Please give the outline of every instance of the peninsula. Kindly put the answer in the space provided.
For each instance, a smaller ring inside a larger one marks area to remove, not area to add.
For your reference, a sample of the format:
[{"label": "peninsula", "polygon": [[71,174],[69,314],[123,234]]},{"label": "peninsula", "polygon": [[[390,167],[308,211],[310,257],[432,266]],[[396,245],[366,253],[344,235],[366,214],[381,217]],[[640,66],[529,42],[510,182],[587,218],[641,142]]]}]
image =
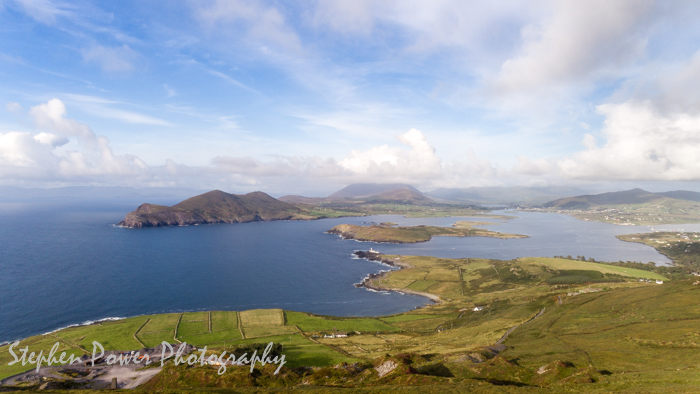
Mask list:
[{"label": "peninsula", "polygon": [[474,225],[492,224],[494,223],[460,221],[456,223],[451,227],[424,226],[406,227],[394,227],[382,225],[361,226],[346,224],[340,224],[327,231],[327,233],[339,235],[345,239],[352,239],[360,241],[382,242],[389,243],[413,243],[429,241],[434,236],[456,236],[460,237],[475,236],[491,237],[504,239],[513,238],[528,238],[528,236],[516,234],[501,233],[483,229],[473,228]]},{"label": "peninsula", "polygon": [[219,223],[235,223],[282,220],[305,220],[316,219],[320,217],[293,205],[276,199],[262,192],[257,191],[243,195],[230,194],[218,190],[214,190],[185,200],[171,207],[152,204],[143,204],[129,214],[117,225],[132,228],[174,226]]}]

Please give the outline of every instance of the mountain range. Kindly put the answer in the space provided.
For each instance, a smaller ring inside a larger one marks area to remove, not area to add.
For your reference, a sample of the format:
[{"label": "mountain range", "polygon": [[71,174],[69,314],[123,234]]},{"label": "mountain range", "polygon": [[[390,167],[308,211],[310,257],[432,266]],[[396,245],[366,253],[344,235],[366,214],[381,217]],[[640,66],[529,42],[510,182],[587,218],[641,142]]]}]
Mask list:
[{"label": "mountain range", "polygon": [[583,195],[558,199],[542,204],[546,208],[573,209],[585,209],[594,205],[642,204],[667,198],[700,202],[700,193],[691,191],[686,191],[682,190],[656,193],[646,191],[642,189],[636,188],[631,190],[605,193],[594,195]]},{"label": "mountain range", "polygon": [[279,200],[290,203],[295,203],[314,204],[326,202],[341,202],[364,203],[380,204],[389,203],[409,204],[422,205],[435,203],[435,200],[408,184],[383,184],[359,183],[357,184],[352,184],[324,198],[314,198],[292,195],[283,196]]}]

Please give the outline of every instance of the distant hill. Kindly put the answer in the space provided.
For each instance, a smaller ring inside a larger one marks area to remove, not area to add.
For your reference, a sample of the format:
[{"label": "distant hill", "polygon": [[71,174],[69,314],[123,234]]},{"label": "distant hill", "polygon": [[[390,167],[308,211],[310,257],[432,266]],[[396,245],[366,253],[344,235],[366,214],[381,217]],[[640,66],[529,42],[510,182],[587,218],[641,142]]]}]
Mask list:
[{"label": "distant hill", "polygon": [[321,203],[360,204],[366,203],[373,204],[395,204],[420,205],[435,203],[435,200],[418,191],[415,187],[405,184],[383,184],[360,183],[356,184],[352,184],[324,198],[289,195],[281,197],[280,201],[299,204],[317,204]]},{"label": "distant hill", "polygon": [[288,203],[294,203],[313,204],[317,204],[328,200],[326,198],[318,197],[307,197],[295,195],[286,195],[279,198],[278,200]]},{"label": "distant hill", "polygon": [[700,202],[700,193],[691,191],[677,190],[678,191],[673,191],[658,193],[657,194],[676,199],[692,201]]},{"label": "distant hill", "polygon": [[542,205],[547,208],[574,209],[585,209],[593,205],[609,205],[632,204],[641,204],[666,198],[671,198],[679,200],[700,201],[700,193],[689,191],[675,191],[656,193],[649,192],[638,188],[625,191],[604,193],[596,195],[585,195],[554,200]]},{"label": "distant hill", "polygon": [[393,189],[371,196],[366,199],[367,202],[376,203],[394,203],[414,205],[419,205],[432,203],[436,202],[427,196],[412,188],[410,189],[407,188],[403,189]]},{"label": "distant hill", "polygon": [[124,220],[119,223],[120,226],[140,228],[141,227],[152,227],[214,223],[230,223],[281,220],[298,219],[306,219],[302,210],[290,204],[278,200],[262,192],[254,192],[243,195],[230,194],[218,190],[214,190],[185,200],[171,207],[151,204],[143,204],[134,211],[127,214]]},{"label": "distant hill", "polygon": [[434,190],[425,194],[432,197],[445,200],[471,203],[494,204],[511,204],[515,203],[536,204],[541,204],[559,198],[580,195],[585,192],[579,188],[566,186],[532,187],[517,186],[515,187],[480,187],[458,188],[442,188]]},{"label": "distant hill", "polygon": [[407,184],[383,184],[361,183],[352,184],[332,194],[327,198],[331,199],[354,198],[362,198],[377,195],[389,191],[400,189],[410,190],[416,193],[423,194],[412,186]]}]

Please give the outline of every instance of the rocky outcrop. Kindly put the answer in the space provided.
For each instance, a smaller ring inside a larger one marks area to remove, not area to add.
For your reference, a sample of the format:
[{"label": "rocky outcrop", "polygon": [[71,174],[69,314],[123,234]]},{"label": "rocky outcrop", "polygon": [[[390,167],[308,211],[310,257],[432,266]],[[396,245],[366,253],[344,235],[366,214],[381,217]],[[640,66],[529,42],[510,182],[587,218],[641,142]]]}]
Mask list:
[{"label": "rocky outcrop", "polygon": [[278,200],[262,192],[255,192],[244,195],[235,195],[216,190],[186,200],[171,207],[152,204],[143,204],[129,214],[117,225],[130,228],[177,226],[218,223],[236,223],[281,220],[304,220],[313,219],[302,210],[295,206]]}]

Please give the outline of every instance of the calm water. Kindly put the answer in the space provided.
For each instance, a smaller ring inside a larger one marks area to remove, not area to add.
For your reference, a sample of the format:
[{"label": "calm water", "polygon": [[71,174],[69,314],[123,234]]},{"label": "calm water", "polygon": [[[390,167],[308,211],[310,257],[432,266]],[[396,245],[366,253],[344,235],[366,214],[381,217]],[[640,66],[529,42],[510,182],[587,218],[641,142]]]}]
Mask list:
[{"label": "calm water", "polygon": [[[640,227],[624,227],[580,221],[564,215],[533,213],[517,213],[518,218],[507,222],[491,219],[496,225],[486,227],[499,231],[531,235],[530,239],[506,240],[478,238],[437,237],[426,243],[410,245],[371,244],[346,241],[323,232],[338,224],[392,221],[405,225],[427,224],[449,226],[458,218],[412,219],[387,215],[371,217],[331,219],[303,222],[275,222],[146,229],[124,229],[111,226],[143,201],[122,200],[105,202],[67,200],[58,202],[0,203],[0,342],[30,336],[73,324],[110,317],[123,317],[143,314],[197,310],[240,310],[256,308],[278,308],[344,316],[381,315],[401,312],[423,305],[427,300],[422,297],[392,293],[377,293],[354,287],[365,275],[388,268],[379,264],[352,258],[352,251],[372,247],[386,253],[428,255],[444,257],[481,257],[507,259],[522,256],[583,255],[601,260],[636,260],[663,263],[669,261],[650,247],[618,241],[613,235],[648,230]],[[178,201],[152,201],[170,205]]]}]

